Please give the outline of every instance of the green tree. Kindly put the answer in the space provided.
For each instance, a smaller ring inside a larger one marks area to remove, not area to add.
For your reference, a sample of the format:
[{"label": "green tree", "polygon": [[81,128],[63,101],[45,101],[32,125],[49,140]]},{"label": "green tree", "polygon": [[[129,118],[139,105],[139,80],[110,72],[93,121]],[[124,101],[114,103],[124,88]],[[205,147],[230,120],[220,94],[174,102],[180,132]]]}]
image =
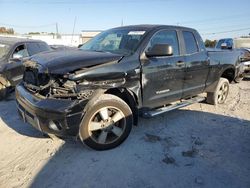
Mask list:
[{"label": "green tree", "polygon": [[14,34],[14,30],[15,29],[11,28],[0,27],[0,33],[3,34]]},{"label": "green tree", "polygon": [[214,48],[216,44],[217,41],[216,40],[212,40],[206,39],[205,42],[205,46],[207,47]]}]

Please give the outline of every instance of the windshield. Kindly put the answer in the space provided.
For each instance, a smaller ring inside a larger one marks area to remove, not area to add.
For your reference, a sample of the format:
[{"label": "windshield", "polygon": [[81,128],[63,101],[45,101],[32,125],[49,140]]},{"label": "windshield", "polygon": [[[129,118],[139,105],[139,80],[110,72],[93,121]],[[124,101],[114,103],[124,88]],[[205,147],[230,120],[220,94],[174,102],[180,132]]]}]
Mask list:
[{"label": "windshield", "polygon": [[139,30],[125,29],[110,29],[112,30],[105,31],[101,33],[80,47],[80,49],[84,50],[97,51],[109,52],[118,54],[127,55],[133,54],[136,50],[139,44],[144,36],[146,32],[146,31]]},{"label": "windshield", "polygon": [[1,58],[5,57],[8,53],[10,46],[5,44],[0,43],[0,58]]}]

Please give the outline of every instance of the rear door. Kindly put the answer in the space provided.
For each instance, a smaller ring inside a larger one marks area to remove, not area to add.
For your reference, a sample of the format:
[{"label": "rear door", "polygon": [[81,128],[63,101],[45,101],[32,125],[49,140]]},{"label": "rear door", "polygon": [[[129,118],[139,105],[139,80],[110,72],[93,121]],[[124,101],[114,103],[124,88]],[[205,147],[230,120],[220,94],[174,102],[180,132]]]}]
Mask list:
[{"label": "rear door", "polygon": [[146,51],[156,44],[170,44],[173,48],[173,56],[155,57],[145,57],[142,62],[142,88],[143,102],[143,106],[148,107],[157,107],[172,102],[181,98],[182,94],[183,81],[185,70],[184,56],[180,54],[180,46],[178,38],[177,31],[173,30],[164,29],[155,33],[151,38],[146,48]]},{"label": "rear door", "polygon": [[192,31],[186,30],[182,30],[182,38],[184,46],[184,50],[186,67],[186,73],[185,71],[183,90],[182,98],[190,97],[200,93],[205,89],[205,84],[206,82],[209,69],[209,61],[207,53],[205,48],[203,42],[198,33]]}]

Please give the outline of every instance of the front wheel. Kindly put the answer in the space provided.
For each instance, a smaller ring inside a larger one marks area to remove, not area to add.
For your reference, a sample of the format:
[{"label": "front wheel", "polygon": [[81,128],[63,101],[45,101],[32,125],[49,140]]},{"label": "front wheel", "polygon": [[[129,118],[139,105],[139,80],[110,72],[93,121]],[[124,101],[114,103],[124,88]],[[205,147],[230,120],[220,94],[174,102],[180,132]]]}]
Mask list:
[{"label": "front wheel", "polygon": [[229,82],[228,80],[224,78],[220,78],[220,79],[214,92],[208,92],[207,95],[207,102],[210,104],[216,105],[218,104],[222,104],[226,101],[229,91]]},{"label": "front wheel", "polygon": [[238,76],[233,80],[237,83],[239,83],[243,80],[244,76],[242,75],[240,75]]},{"label": "front wheel", "polygon": [[7,93],[7,89],[4,85],[0,83],[0,100],[2,100],[6,97]]},{"label": "front wheel", "polygon": [[93,149],[100,150],[105,150],[114,148],[121,144],[128,136],[132,128],[133,120],[132,116],[132,112],[129,106],[120,98],[113,95],[108,94],[104,94],[96,99],[87,109],[85,114],[82,120],[79,130],[79,134],[81,141],[85,143],[85,144]]}]

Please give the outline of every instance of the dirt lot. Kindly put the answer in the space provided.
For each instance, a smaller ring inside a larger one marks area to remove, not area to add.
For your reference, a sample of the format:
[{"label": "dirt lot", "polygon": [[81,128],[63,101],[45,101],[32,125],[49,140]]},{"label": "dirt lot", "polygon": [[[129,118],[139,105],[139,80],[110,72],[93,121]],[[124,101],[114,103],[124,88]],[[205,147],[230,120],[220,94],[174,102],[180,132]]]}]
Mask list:
[{"label": "dirt lot", "polygon": [[22,122],[16,113],[14,95],[7,101],[0,102],[0,172],[0,188],[19,187],[124,187],[169,187],[226,187],[250,187],[250,80],[230,85],[230,94],[226,104],[216,107],[203,103],[190,106],[150,119],[140,119],[139,126],[134,127],[130,136],[120,147],[109,151],[98,152],[87,148],[78,141],[70,139],[63,140],[46,138],[30,126]]}]

